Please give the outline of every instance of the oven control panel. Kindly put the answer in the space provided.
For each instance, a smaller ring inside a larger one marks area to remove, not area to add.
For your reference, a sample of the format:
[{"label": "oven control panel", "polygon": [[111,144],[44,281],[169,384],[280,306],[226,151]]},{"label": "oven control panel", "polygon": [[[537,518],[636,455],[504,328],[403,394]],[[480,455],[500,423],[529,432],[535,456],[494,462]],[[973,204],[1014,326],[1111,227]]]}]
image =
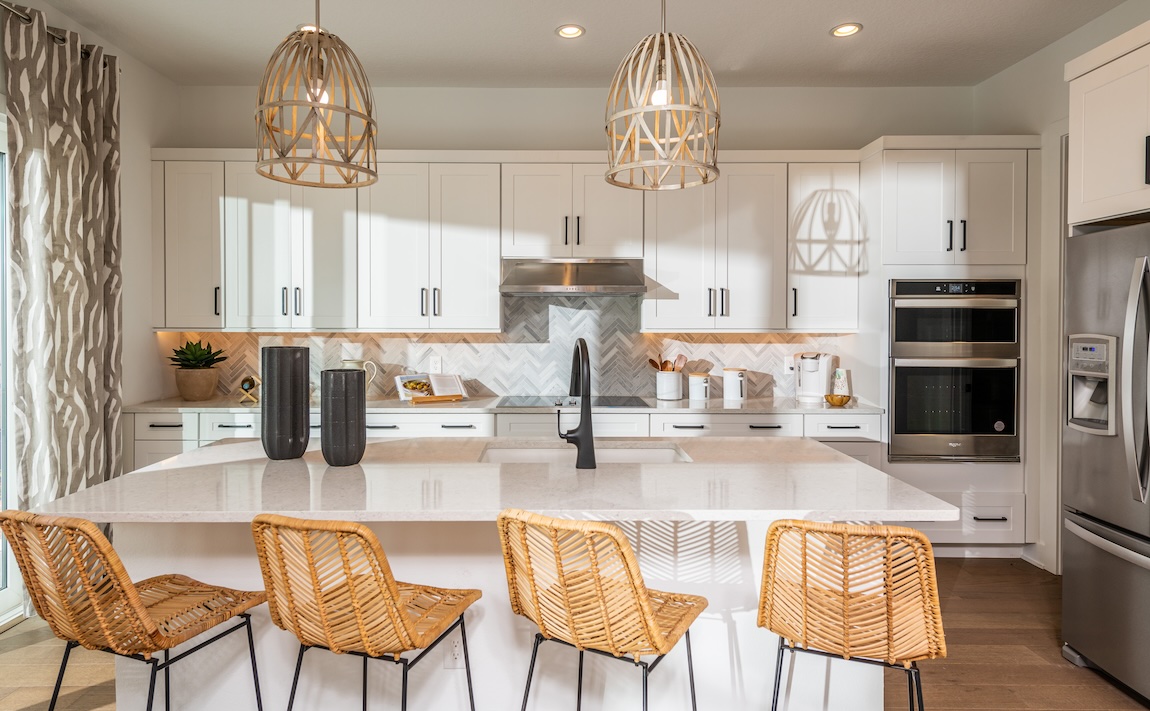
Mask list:
[{"label": "oven control panel", "polygon": [[975,296],[1018,297],[1020,289],[1020,280],[974,280],[952,281],[916,280],[891,280],[891,296],[938,297]]}]

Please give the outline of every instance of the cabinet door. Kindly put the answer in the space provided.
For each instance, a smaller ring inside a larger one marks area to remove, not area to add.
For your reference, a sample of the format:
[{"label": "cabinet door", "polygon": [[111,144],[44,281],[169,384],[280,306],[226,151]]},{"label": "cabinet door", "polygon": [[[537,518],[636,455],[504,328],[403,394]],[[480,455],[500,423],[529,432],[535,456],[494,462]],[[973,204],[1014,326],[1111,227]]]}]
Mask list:
[{"label": "cabinet door", "polygon": [[786,283],[787,219],[787,164],[725,164],[717,182],[716,235],[716,285],[718,289],[715,328],[726,330],[761,330],[786,328],[786,298],[780,286]]},{"label": "cabinet door", "polygon": [[496,164],[445,164],[431,166],[430,175],[431,284],[430,327],[434,330],[499,330],[501,321],[500,276],[500,166]]},{"label": "cabinet door", "polygon": [[789,201],[787,269],[787,327],[791,329],[812,330],[852,329],[858,328],[858,277],[863,244],[859,218],[859,164],[788,164]]},{"label": "cabinet door", "polygon": [[642,191],[622,188],[608,184],[604,178],[606,164],[574,164],[572,168],[574,233],[572,256],[582,258],[643,258],[643,202]]},{"label": "cabinet door", "polygon": [[1150,209],[1150,187],[1146,180],[1146,138],[1150,133],[1150,45],[1106,64],[1070,82],[1070,131],[1068,171],[1068,220],[1072,225]]},{"label": "cabinet door", "polygon": [[956,206],[955,264],[1025,264],[1026,256],[1027,155],[1025,150],[958,150],[956,154]]},{"label": "cabinet door", "polygon": [[642,303],[642,329],[649,331],[686,331],[713,330],[715,326],[718,295],[715,277],[715,183],[685,190],[648,192],[644,194],[645,205],[644,218],[645,246],[644,270],[649,286]]},{"label": "cabinet door", "polygon": [[357,191],[353,189],[333,189],[292,187],[293,235],[298,246],[293,264],[292,309],[292,326],[296,328],[317,329],[356,328],[357,321]]},{"label": "cabinet door", "polygon": [[289,185],[258,175],[252,162],[228,162],[225,166],[225,322],[229,327],[248,328],[288,328],[292,325],[291,300],[293,249],[291,214],[291,189]]},{"label": "cabinet door", "polygon": [[957,225],[954,220],[955,177],[955,150],[896,150],[884,152],[882,239],[883,264],[953,264]]},{"label": "cabinet door", "polygon": [[223,245],[224,164],[220,162],[166,162],[164,166],[164,267],[166,316],[164,325],[171,328],[213,329],[224,327],[222,295],[223,278],[221,256]]},{"label": "cabinet door", "polygon": [[359,191],[359,327],[389,330],[421,330],[427,328],[430,309],[430,295],[428,164],[378,164],[378,182]]},{"label": "cabinet door", "polygon": [[531,258],[570,257],[574,237],[574,220],[571,212],[572,176],[570,164],[503,164],[502,169],[502,253],[504,257],[526,257]]}]

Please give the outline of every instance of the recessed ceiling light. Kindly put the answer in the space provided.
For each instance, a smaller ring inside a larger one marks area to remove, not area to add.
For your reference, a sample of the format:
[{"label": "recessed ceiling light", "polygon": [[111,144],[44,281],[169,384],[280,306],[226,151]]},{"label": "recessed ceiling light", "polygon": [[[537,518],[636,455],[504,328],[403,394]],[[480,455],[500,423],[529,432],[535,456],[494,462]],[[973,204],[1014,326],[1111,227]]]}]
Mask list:
[{"label": "recessed ceiling light", "polygon": [[575,24],[566,24],[556,28],[556,34],[563,38],[568,39],[576,38],[584,34],[585,30],[582,26]]},{"label": "recessed ceiling light", "polygon": [[831,34],[835,37],[847,37],[858,33],[863,27],[860,23],[845,23],[835,27],[831,30]]}]

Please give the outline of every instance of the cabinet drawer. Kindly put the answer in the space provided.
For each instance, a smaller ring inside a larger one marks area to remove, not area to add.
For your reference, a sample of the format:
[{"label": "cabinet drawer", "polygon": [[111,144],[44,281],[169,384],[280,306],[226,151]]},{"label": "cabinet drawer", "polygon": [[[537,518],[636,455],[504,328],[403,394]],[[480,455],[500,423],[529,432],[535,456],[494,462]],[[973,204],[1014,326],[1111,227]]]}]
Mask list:
[{"label": "cabinet drawer", "polygon": [[824,414],[814,415],[809,414],[803,415],[804,421],[803,430],[804,436],[821,440],[841,439],[846,440],[880,440],[881,416],[877,414],[852,415],[848,414]]},{"label": "cabinet drawer", "polygon": [[916,522],[903,524],[923,531],[935,543],[984,544],[1016,544],[1025,542],[1025,495],[1021,493],[983,492],[930,492],[931,494],[960,508],[960,518],[955,521],[929,522]]},{"label": "cabinet drawer", "polygon": [[803,436],[803,416],[798,414],[738,415],[716,414],[652,414],[651,419],[651,436],[662,437],[725,436]]},{"label": "cabinet drawer", "polygon": [[258,438],[261,433],[261,415],[257,412],[250,413],[213,413],[200,415],[200,440],[211,441],[228,438]]},{"label": "cabinet drawer", "polygon": [[[565,431],[577,427],[580,415],[574,412],[564,412],[557,424],[556,415],[552,412],[545,414],[521,413],[501,414],[497,416],[497,436],[506,437],[558,437],[557,427],[561,427]],[[641,413],[592,413],[592,424],[595,437],[650,437],[649,416]]]},{"label": "cabinet drawer", "polygon": [[438,414],[434,413],[416,414],[386,414],[379,413],[366,415],[367,434],[368,438],[405,437],[485,437],[494,435],[495,426],[494,422],[495,418],[493,414],[460,414],[452,413]]},{"label": "cabinet drawer", "polygon": [[145,467],[168,458],[196,449],[198,445],[198,441],[178,441],[145,440],[134,443],[134,461],[133,470]]},{"label": "cabinet drawer", "polygon": [[191,413],[137,413],[133,416],[135,420],[134,431],[135,440],[195,440],[199,439],[198,428],[198,415]]}]

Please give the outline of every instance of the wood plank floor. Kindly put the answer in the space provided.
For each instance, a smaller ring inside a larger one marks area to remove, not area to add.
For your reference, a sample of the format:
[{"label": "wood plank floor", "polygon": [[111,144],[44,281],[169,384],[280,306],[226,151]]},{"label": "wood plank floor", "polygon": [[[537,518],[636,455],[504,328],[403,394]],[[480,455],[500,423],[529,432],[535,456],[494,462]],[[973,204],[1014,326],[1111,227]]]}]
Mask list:
[{"label": "wood plank floor", "polygon": [[[949,657],[921,663],[927,711],[1024,709],[1028,710],[1089,711],[1141,709],[1147,708],[1092,671],[1073,666],[1060,657],[1060,578],[1018,560],[938,559],[938,570],[941,600]],[[41,621],[26,621],[0,635],[0,711],[36,711],[47,708],[63,648]],[[80,649],[74,650],[58,709],[70,711],[115,711],[112,656]],[[886,710],[891,711],[907,709],[905,675],[889,670],[886,682]]]},{"label": "wood plank floor", "polygon": [[[1018,559],[937,559],[943,623],[948,650],[947,659],[920,662],[927,711],[1033,709],[1044,710],[1119,710],[1147,708],[1093,671],[1076,667],[1061,657],[1060,619],[1061,593],[1060,578]],[[888,670],[885,687],[886,711],[908,708],[905,674]]]}]

